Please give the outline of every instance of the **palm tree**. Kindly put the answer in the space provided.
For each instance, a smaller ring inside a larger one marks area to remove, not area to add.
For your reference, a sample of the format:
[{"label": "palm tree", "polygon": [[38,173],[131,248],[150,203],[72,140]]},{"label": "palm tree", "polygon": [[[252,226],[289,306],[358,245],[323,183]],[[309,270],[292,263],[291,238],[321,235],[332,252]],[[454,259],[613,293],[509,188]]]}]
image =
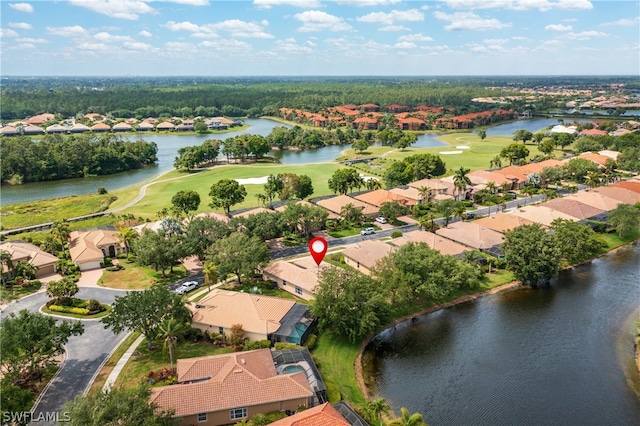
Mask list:
[{"label": "palm tree", "polygon": [[184,330],[184,326],[173,318],[171,318],[166,320],[159,325],[159,334],[163,339],[163,354],[168,352],[170,360],[170,367],[172,371],[175,371],[174,366],[174,357],[179,336]]},{"label": "palm tree", "polygon": [[486,189],[490,191],[492,193],[490,194],[495,194],[497,191],[497,185],[492,181],[487,181],[485,185]]},{"label": "palm tree", "polygon": [[218,269],[216,265],[212,262],[206,261],[203,265],[203,272],[205,280],[210,290],[211,283],[218,283]]},{"label": "palm tree", "polygon": [[468,185],[472,185],[470,179],[467,175],[470,171],[470,169],[465,169],[462,165],[459,169],[454,172],[453,182],[459,193],[459,195],[463,193],[466,189]]},{"label": "palm tree", "polygon": [[127,253],[133,251],[134,244],[135,240],[140,236],[135,230],[131,228],[126,228],[124,227],[119,229],[122,238],[124,242],[127,249]]},{"label": "palm tree", "polygon": [[63,253],[66,253],[65,249],[65,245],[69,238],[71,232],[68,223],[64,221],[54,221],[51,227],[52,234],[57,237],[62,246]]},{"label": "palm tree", "polygon": [[266,205],[267,197],[265,194],[257,193],[259,194],[255,194],[256,200],[257,198],[259,202],[262,207],[265,207]]},{"label": "palm tree", "polygon": [[12,271],[13,267],[13,263],[11,258],[11,254],[7,251],[3,250],[0,250],[0,263],[2,266],[2,271],[0,271],[1,281],[4,286],[5,280],[5,275],[4,270],[6,267],[7,273],[7,274]]},{"label": "palm tree", "polygon": [[365,185],[368,190],[375,190],[380,189],[382,188],[382,184],[379,179],[371,177],[370,177],[365,181]]},{"label": "palm tree", "polygon": [[388,426],[428,426],[423,419],[423,415],[419,413],[410,414],[408,410],[404,407],[401,407],[401,417],[390,422]]},{"label": "palm tree", "polygon": [[382,414],[388,414],[390,410],[389,404],[382,398],[378,398],[374,400],[367,402],[367,410],[375,417],[379,419],[380,426],[382,426]]},{"label": "palm tree", "polygon": [[426,186],[421,186],[418,190],[419,194],[422,198],[422,202],[429,202],[431,199],[433,195],[433,191],[430,187]]},{"label": "palm tree", "polygon": [[491,159],[490,162],[490,168],[493,168],[495,165],[495,168],[500,168],[502,165],[501,161],[501,157],[498,155]]},{"label": "palm tree", "polygon": [[38,270],[38,267],[31,263],[23,260],[18,262],[15,266],[15,274],[17,277],[21,277],[29,280],[34,279],[36,274]]},{"label": "palm tree", "polygon": [[340,215],[349,223],[359,224],[362,223],[363,217],[362,210],[356,207],[351,203],[347,203],[349,204],[344,205],[341,209]]},{"label": "palm tree", "polygon": [[454,206],[453,210],[453,214],[454,218],[458,217],[462,220],[466,218],[466,210],[465,206],[461,203],[459,203]]},{"label": "palm tree", "polygon": [[601,173],[597,172],[588,172],[588,173],[585,179],[585,184],[589,186],[590,188],[594,188],[598,186],[600,182],[602,177]]}]

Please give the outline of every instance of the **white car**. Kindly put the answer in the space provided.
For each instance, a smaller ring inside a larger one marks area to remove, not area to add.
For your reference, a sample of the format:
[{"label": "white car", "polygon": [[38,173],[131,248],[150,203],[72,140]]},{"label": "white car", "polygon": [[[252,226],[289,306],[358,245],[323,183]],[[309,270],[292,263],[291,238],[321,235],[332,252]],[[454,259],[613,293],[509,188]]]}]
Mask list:
[{"label": "white car", "polygon": [[373,227],[363,229],[360,233],[362,235],[370,235],[375,233],[375,231]]},{"label": "white car", "polygon": [[383,217],[377,217],[376,216],[375,221],[382,224],[386,224],[387,222],[387,220]]},{"label": "white car", "polygon": [[177,294],[182,295],[187,293],[199,287],[200,285],[198,282],[194,281],[189,281],[182,283],[175,291]]}]

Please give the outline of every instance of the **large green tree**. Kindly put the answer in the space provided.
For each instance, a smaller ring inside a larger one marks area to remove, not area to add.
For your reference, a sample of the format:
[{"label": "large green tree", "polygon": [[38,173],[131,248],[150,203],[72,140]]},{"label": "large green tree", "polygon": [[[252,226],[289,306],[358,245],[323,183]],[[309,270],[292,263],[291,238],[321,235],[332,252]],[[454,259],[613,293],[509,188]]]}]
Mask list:
[{"label": "large green tree", "polygon": [[188,254],[186,247],[181,241],[177,235],[167,236],[164,230],[153,231],[145,229],[141,237],[135,243],[136,260],[139,265],[151,266],[157,271],[161,271],[162,276],[165,277],[165,272],[167,268],[172,269],[174,264],[181,258]]},{"label": "large green tree", "polygon": [[529,154],[529,149],[523,144],[517,143],[513,143],[503,148],[500,152],[500,157],[508,159],[510,165],[517,161],[525,159]]},{"label": "large green tree", "polygon": [[172,197],[171,202],[175,211],[181,215],[188,216],[190,212],[197,211],[199,207],[200,203],[200,195],[196,191],[192,190],[180,190]]},{"label": "large green tree", "polygon": [[72,297],[79,292],[79,288],[76,282],[74,282],[70,277],[64,277],[59,280],[55,281],[50,281],[47,285],[46,294],[57,302],[59,302],[62,300],[67,299]]},{"label": "large green tree", "polygon": [[97,392],[78,396],[67,404],[66,409],[68,411],[70,420],[67,424],[71,426],[104,426],[108,425],[129,426],[170,426],[180,424],[181,419],[172,417],[173,411],[159,411],[157,405],[150,403],[151,389],[147,386],[141,384],[135,387],[129,388],[118,387],[105,392]]},{"label": "large green tree", "polygon": [[514,132],[513,136],[513,140],[517,142],[521,140],[524,144],[525,143],[532,139],[534,134],[530,131],[525,129],[519,129]]},{"label": "large green tree", "polygon": [[608,213],[607,221],[616,228],[618,235],[621,236],[631,235],[640,231],[640,205],[636,203],[635,207],[628,204],[620,204],[613,210]]},{"label": "large green tree", "polygon": [[212,185],[209,194],[213,198],[209,206],[213,208],[223,208],[226,214],[229,214],[231,206],[243,202],[247,194],[247,192],[244,186],[239,184],[236,180],[228,179],[222,179]]},{"label": "large green tree", "polygon": [[553,232],[553,236],[563,258],[570,264],[575,264],[591,258],[597,255],[601,251],[602,243],[593,229],[588,226],[570,220],[562,219],[556,219],[551,224],[550,228]]},{"label": "large green tree", "polygon": [[154,349],[154,343],[160,331],[159,327],[165,320],[172,318],[181,323],[186,323],[190,321],[190,314],[183,304],[181,296],[172,292],[164,285],[156,285],[146,290],[129,292],[126,296],[116,297],[111,314],[101,319],[105,328],[109,328],[115,333],[126,331],[139,332],[146,337],[148,350]]},{"label": "large green tree", "polygon": [[502,247],[508,269],[512,271],[517,279],[534,287],[548,284],[551,279],[557,276],[560,267],[561,251],[556,242],[554,236],[548,233],[538,224],[520,226],[512,230],[505,232],[505,240]]},{"label": "large green tree", "polygon": [[310,307],[312,315],[319,320],[319,327],[324,330],[328,330],[353,342],[357,342],[374,331],[381,325],[383,316],[388,312],[389,306],[384,296],[373,279],[354,270],[331,267],[322,270],[316,292],[316,298],[314,304]]},{"label": "large green tree", "polygon": [[356,186],[358,182],[362,180],[357,170],[350,168],[343,168],[335,171],[332,176],[328,180],[328,184],[329,188],[335,193],[341,194],[345,194]]},{"label": "large green tree", "polygon": [[207,259],[217,265],[220,276],[224,277],[230,273],[236,274],[239,285],[241,283],[241,276],[251,276],[260,267],[265,265],[269,260],[269,253],[267,245],[262,240],[257,237],[251,237],[239,232],[235,232],[226,237],[215,241],[208,253]]},{"label": "large green tree", "polygon": [[55,358],[65,352],[64,346],[71,336],[81,335],[84,331],[84,327],[80,321],[58,321],[53,317],[22,310],[17,314],[11,313],[2,320],[0,331],[0,346],[2,350],[1,366],[4,375],[15,385],[22,385],[29,379],[40,377],[45,367],[55,363]]}]

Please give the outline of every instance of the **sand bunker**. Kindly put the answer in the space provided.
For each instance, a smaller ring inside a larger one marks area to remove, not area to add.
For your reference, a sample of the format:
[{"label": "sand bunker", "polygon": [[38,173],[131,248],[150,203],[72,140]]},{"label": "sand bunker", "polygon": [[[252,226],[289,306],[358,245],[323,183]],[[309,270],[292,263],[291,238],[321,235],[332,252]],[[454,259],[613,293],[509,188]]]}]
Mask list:
[{"label": "sand bunker", "polygon": [[464,151],[442,151],[438,153],[444,155],[459,154],[460,154]]},{"label": "sand bunker", "polygon": [[470,147],[468,146],[456,146],[456,149],[461,150],[470,149]]},{"label": "sand bunker", "polygon": [[262,176],[264,177],[255,178],[235,179],[239,184],[243,185],[262,184],[266,184],[268,180],[268,176]]}]

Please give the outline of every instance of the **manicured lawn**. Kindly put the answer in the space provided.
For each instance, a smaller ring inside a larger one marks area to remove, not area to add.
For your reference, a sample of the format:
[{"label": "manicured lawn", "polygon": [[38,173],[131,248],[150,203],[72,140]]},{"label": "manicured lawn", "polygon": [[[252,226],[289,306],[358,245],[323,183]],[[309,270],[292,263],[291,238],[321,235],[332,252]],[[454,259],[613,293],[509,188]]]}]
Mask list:
[{"label": "manicured lawn", "polygon": [[37,292],[42,286],[40,283],[35,285],[28,285],[24,286],[20,285],[5,287],[4,285],[0,285],[0,301],[9,301],[19,299],[33,293]]},{"label": "manicured lawn", "polygon": [[101,391],[109,375],[122,356],[140,335],[137,331],[127,336],[124,340],[111,355],[95,378],[88,393],[92,393],[97,391]]},{"label": "manicured lawn", "polygon": [[610,233],[597,234],[607,245],[607,247],[602,247],[601,254],[606,252],[614,248],[627,244],[640,238],[640,231],[623,237],[619,237],[617,233],[614,232]]},{"label": "manicured lawn", "polygon": [[[149,218],[155,218],[157,212],[164,208],[171,208],[171,197],[180,190],[194,189],[199,193],[201,200],[200,209],[195,213],[212,211],[208,204],[211,200],[209,193],[211,185],[221,179],[257,178],[280,173],[291,173],[308,175],[312,180],[314,188],[313,196],[328,195],[333,193],[329,190],[327,180],[342,165],[331,163],[324,163],[305,165],[286,165],[278,164],[250,163],[241,165],[216,166],[208,170],[193,174],[181,174],[175,171],[163,176],[158,183],[149,186],[145,197],[139,203],[123,212]],[[255,194],[263,194],[263,184],[245,185],[247,195],[243,203],[233,206],[232,210],[247,208],[254,208],[262,206]],[[164,180],[184,175],[185,176],[178,179],[166,181]],[[219,208],[217,211],[222,212]]]},{"label": "manicured lawn", "polygon": [[174,272],[170,274],[169,269],[165,271],[166,277],[162,278],[160,271],[156,271],[150,267],[145,266],[141,266],[121,260],[121,264],[125,269],[117,271],[110,271],[104,270],[103,274],[98,283],[102,286],[111,288],[128,290],[133,289],[146,289],[157,283],[170,283],[188,276],[188,272],[183,265],[174,266]]},{"label": "manicured lawn", "polygon": [[326,233],[335,238],[339,238],[357,235],[359,235],[361,231],[365,228],[370,227],[374,227],[375,231],[379,231],[380,229],[379,227],[370,225],[364,225],[361,227],[351,227],[344,229],[336,231],[329,231]]},{"label": "manicured lawn", "polygon": [[313,358],[319,369],[323,380],[327,388],[329,399],[331,403],[339,402],[340,398],[347,400],[351,404],[364,406],[365,400],[363,395],[356,381],[354,366],[358,353],[359,343],[352,343],[335,337],[328,333],[324,333],[319,336],[316,346],[312,352]]},{"label": "manicured lawn", "polygon": [[69,218],[102,211],[106,210],[114,200],[112,194],[105,194],[103,195],[93,194],[82,195],[32,202],[21,203],[4,206],[0,209],[2,216],[2,225],[3,229],[11,229],[59,220],[63,220]]},{"label": "manicured lawn", "polygon": [[[116,381],[116,386],[132,387],[137,385],[142,380],[146,380],[147,374],[151,371],[155,371],[170,367],[170,361],[167,353],[163,353],[161,342],[156,343],[156,349],[152,351],[148,351],[146,340],[144,340],[137,349],[137,356],[132,356],[127,363]],[[220,347],[214,346],[208,343],[198,343],[179,341],[177,348],[177,358],[187,358],[229,353],[234,351],[229,347]]]}]

